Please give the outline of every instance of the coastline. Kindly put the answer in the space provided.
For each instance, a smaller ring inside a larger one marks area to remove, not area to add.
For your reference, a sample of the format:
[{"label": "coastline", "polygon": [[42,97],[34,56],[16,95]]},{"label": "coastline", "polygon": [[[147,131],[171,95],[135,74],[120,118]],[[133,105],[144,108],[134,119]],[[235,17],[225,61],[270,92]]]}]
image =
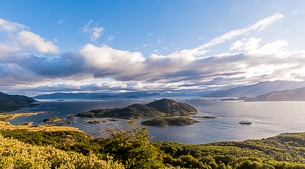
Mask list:
[{"label": "coastline", "polygon": [[32,131],[76,131],[84,133],[83,131],[77,128],[68,126],[58,126],[50,125],[46,124],[37,126],[33,126],[31,122],[27,123],[28,124],[16,125],[11,125],[9,121],[14,119],[18,117],[27,116],[33,116],[38,114],[42,114],[45,112],[31,112],[27,113],[1,113],[0,116],[0,130],[11,130],[22,129]]}]

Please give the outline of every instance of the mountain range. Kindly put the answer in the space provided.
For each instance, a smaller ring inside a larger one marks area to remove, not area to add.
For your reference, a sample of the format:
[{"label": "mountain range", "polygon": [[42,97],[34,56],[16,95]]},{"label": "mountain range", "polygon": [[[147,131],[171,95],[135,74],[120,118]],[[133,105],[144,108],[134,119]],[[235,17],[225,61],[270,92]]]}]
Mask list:
[{"label": "mountain range", "polygon": [[290,90],[305,87],[305,82],[284,81],[283,81],[270,81],[266,82],[261,82],[251,85],[244,86],[240,86],[224,90],[216,91],[210,94],[204,96],[207,97],[254,97],[275,91],[288,90]]},{"label": "mountain range", "polygon": [[245,100],[246,101],[305,101],[305,87],[301,88],[291,90],[275,91],[258,96],[254,98],[250,98]]},{"label": "mountain range", "polygon": [[267,82],[260,82],[255,84],[243,86],[239,86],[223,90],[212,91],[194,90],[186,90],[164,91],[138,91],[134,92],[114,93],[56,93],[40,95],[34,97],[34,99],[51,99],[55,100],[84,99],[107,99],[111,98],[115,99],[142,98],[152,97],[156,98],[173,97],[182,96],[186,97],[191,96],[216,97],[249,97],[253,98],[263,94],[269,93],[274,91],[289,90],[298,88],[305,87],[305,82],[281,81],[269,81]]}]

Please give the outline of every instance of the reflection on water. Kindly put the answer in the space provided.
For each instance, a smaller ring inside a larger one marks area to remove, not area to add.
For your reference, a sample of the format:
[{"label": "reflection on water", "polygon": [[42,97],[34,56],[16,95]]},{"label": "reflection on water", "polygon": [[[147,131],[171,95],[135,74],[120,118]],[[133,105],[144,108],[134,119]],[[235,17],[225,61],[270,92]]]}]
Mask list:
[{"label": "reflection on water", "polygon": [[[178,99],[182,102],[188,103],[196,107],[199,111],[198,115],[203,115],[216,116],[216,119],[196,119],[201,122],[188,126],[172,126],[164,128],[154,127],[148,127],[149,134],[153,136],[153,141],[171,141],[194,144],[223,141],[237,141],[249,139],[258,139],[268,137],[287,132],[305,132],[305,111],[304,102],[252,102],[230,101],[222,101],[215,99],[196,98],[190,99]],[[49,113],[34,116],[17,118],[11,121],[12,124],[19,124],[32,121],[36,124],[42,124],[42,120],[51,116],[55,116],[67,117],[68,114],[81,112],[99,108],[104,108],[123,107],[135,103],[148,103],[154,99],[143,99],[141,100],[122,100],[78,101],[43,101],[36,107],[23,109],[17,112],[45,111]],[[122,120],[115,122],[110,121],[106,123],[90,124],[84,122],[85,118],[76,118],[76,123],[68,125],[78,128],[96,137],[103,137],[103,130],[108,127],[117,128],[119,127],[126,128],[126,120]],[[247,120],[253,123],[250,125],[240,125],[238,121]],[[140,124],[141,120],[137,120],[137,124]]]}]

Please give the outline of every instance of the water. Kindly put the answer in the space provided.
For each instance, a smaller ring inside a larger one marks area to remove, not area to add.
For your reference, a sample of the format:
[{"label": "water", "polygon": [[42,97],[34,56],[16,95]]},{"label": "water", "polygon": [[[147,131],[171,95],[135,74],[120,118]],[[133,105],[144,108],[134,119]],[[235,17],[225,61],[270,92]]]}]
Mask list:
[{"label": "water", "polygon": [[[305,132],[305,102],[253,102],[231,101],[221,101],[216,99],[194,98],[188,100],[179,98],[179,101],[191,104],[196,107],[199,111],[198,115],[203,115],[216,116],[216,119],[196,119],[201,122],[188,126],[170,126],[165,128],[155,127],[148,127],[149,134],[153,136],[152,141],[171,141],[183,143],[195,144],[224,141],[240,141],[250,139],[259,139],[269,137],[288,132]],[[42,120],[51,116],[58,116],[65,117],[69,114],[73,113],[75,114],[81,112],[99,108],[105,108],[124,107],[134,103],[148,103],[154,99],[144,99],[140,100],[110,100],[88,101],[42,101],[39,106],[31,108],[25,108],[16,112],[23,112],[44,111],[48,113],[34,116],[17,118],[11,121],[12,124],[20,124],[31,121],[35,124],[43,124]],[[121,120],[117,122],[112,122],[93,124],[83,123],[88,118],[76,118],[76,124],[69,125],[80,129],[96,137],[103,137],[103,130],[109,127],[116,128],[121,127],[126,129],[126,120]],[[252,121],[252,125],[242,125],[238,123],[242,120]],[[141,120],[137,120],[137,124],[141,124]]]}]

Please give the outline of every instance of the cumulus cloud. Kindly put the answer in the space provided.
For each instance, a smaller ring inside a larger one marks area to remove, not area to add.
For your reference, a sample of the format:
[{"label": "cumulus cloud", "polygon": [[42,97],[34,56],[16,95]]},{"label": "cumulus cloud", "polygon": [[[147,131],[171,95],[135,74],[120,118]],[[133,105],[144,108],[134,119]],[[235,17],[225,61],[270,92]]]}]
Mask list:
[{"label": "cumulus cloud", "polygon": [[96,77],[102,77],[113,76],[116,78],[129,79],[141,74],[141,70],[143,69],[143,63],[145,59],[140,52],[132,52],[120,50],[117,50],[105,45],[99,47],[92,44],[87,44],[81,49],[79,53],[84,59],[85,66],[93,70]]},{"label": "cumulus cloud", "polygon": [[88,21],[86,25],[82,27],[82,31],[89,34],[90,36],[91,41],[95,41],[99,39],[102,35],[102,33],[103,33],[105,29],[104,28],[99,26],[97,22],[96,24],[93,20],[89,20],[91,21]]},{"label": "cumulus cloud", "polygon": [[20,47],[23,48],[33,48],[37,50],[39,52],[45,54],[54,54],[59,52],[59,48],[50,41],[47,41],[42,38],[38,35],[32,32],[28,31],[19,31],[16,37]]},{"label": "cumulus cloud", "polygon": [[13,22],[3,19],[0,18],[0,30],[8,32],[12,32],[22,30],[29,29],[26,26],[18,23]]},{"label": "cumulus cloud", "polygon": [[[50,41],[45,40],[41,36],[30,31],[28,27],[17,23],[2,19],[0,19],[0,32],[1,32],[5,35],[3,40],[2,38],[1,40],[0,49],[0,59],[4,59],[2,58],[8,59],[8,57],[14,53],[23,52],[37,52],[43,54],[54,54],[59,52],[59,48]],[[14,59],[16,58],[11,58]]]}]

